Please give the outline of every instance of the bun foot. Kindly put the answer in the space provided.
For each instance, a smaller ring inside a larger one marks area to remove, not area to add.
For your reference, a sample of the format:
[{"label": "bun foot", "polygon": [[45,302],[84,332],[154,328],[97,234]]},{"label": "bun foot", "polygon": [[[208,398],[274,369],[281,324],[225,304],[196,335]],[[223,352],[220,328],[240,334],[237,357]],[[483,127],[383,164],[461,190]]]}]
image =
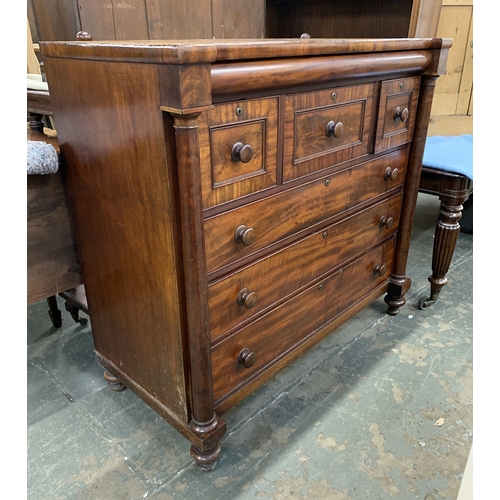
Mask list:
[{"label": "bun foot", "polygon": [[124,384],[119,381],[116,377],[106,370],[104,373],[104,377],[105,379],[108,383],[110,388],[115,391],[118,392],[123,391],[126,387]]},{"label": "bun foot", "polygon": [[221,449],[220,443],[213,449],[205,452],[199,451],[193,444],[191,447],[190,452],[192,456],[201,470],[205,472],[209,472],[215,469],[217,462],[218,456],[220,455]]},{"label": "bun foot", "polygon": [[406,303],[406,299],[404,297],[398,298],[391,297],[389,295],[385,296],[384,300],[388,306],[387,313],[391,315],[396,315],[400,312],[400,308]]}]

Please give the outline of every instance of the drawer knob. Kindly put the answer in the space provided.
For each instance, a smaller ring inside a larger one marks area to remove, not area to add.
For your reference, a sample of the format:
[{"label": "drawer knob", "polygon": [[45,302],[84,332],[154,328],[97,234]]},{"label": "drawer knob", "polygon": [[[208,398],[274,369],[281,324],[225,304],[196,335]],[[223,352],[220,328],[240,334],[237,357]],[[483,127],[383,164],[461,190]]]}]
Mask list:
[{"label": "drawer knob", "polygon": [[244,225],[240,225],[235,231],[234,235],[234,239],[237,243],[241,243],[246,246],[250,245],[254,242],[255,238],[254,228],[249,228]]},{"label": "drawer knob", "polygon": [[256,305],[258,298],[256,292],[251,292],[248,288],[244,288],[238,293],[237,300],[238,305],[242,306],[244,305],[247,309],[251,309]]},{"label": "drawer knob", "polygon": [[389,180],[389,179],[393,181],[397,180],[399,173],[399,172],[398,168],[391,169],[390,167],[387,167],[384,173],[384,178],[385,180]]},{"label": "drawer knob", "polygon": [[376,275],[383,276],[386,272],[386,266],[383,264],[376,264],[373,269],[373,274]]},{"label": "drawer knob", "polygon": [[243,364],[245,368],[251,368],[254,364],[256,360],[256,355],[247,348],[245,348],[240,351],[237,360],[239,364]]},{"label": "drawer knob", "polygon": [[406,107],[402,109],[398,106],[394,111],[393,119],[396,121],[400,120],[402,122],[406,122],[408,119],[409,115],[409,111],[407,107]]},{"label": "drawer knob", "polygon": [[245,144],[238,142],[233,145],[232,150],[232,159],[235,161],[239,161],[243,163],[247,163],[253,158],[254,152],[252,148],[249,144]]},{"label": "drawer knob", "polygon": [[343,133],[343,126],[342,122],[338,122],[336,123],[332,120],[327,123],[325,131],[327,136],[330,137],[334,136],[335,138],[339,138]]},{"label": "drawer knob", "polygon": [[394,220],[392,217],[388,217],[382,216],[379,223],[380,228],[387,227],[385,228],[389,229],[393,226]]}]

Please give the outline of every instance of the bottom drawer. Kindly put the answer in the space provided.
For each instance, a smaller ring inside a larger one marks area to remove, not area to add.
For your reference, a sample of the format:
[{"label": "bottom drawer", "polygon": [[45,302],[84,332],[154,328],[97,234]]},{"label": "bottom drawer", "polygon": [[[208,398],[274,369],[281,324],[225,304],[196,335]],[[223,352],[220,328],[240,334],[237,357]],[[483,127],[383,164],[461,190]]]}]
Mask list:
[{"label": "bottom drawer", "polygon": [[216,406],[224,399],[243,387],[304,342],[349,306],[361,299],[372,290],[380,285],[390,277],[395,245],[395,237],[387,242],[374,248],[354,262],[339,269],[333,274],[293,297],[285,303],[257,319],[252,323],[212,348],[212,371],[214,400]]}]

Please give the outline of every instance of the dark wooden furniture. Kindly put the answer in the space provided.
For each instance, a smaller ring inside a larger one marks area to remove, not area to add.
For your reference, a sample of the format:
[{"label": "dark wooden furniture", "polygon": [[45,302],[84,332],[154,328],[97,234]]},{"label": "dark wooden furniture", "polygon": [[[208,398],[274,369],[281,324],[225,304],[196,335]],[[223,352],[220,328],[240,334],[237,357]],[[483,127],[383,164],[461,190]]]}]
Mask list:
[{"label": "dark wooden furniture", "polygon": [[[75,287],[81,284],[80,268],[73,238],[65,187],[62,174],[59,170],[56,174],[27,176],[27,292],[27,302],[30,304]],[[27,139],[32,140],[42,141],[53,145],[57,152],[59,148],[57,139],[32,130],[28,130]]]},{"label": "dark wooden furniture", "polygon": [[[65,301],[65,306],[75,321],[82,324],[86,323],[88,319],[79,317],[79,310],[88,314],[88,310],[78,257],[70,218],[64,176],[61,169],[56,174],[27,176],[27,303],[31,304],[46,299],[49,308],[48,313],[52,323],[58,329],[62,324],[62,316],[57,304],[56,295],[60,295]],[[28,90],[27,95],[28,118],[30,127],[27,131],[27,140],[44,142],[52,145],[60,157],[60,150],[57,138],[44,134],[44,117],[53,115],[48,92]]]},{"label": "dark wooden furniture", "polygon": [[34,43],[56,40],[74,40],[77,31],[86,31],[96,40],[213,39],[256,38],[298,38],[305,31],[315,38],[390,37],[432,37],[436,35],[442,0],[208,0],[149,0],[137,2],[82,0],[68,0],[61,2],[38,0],[28,0],[27,14]]},{"label": "dark wooden furniture", "polygon": [[440,210],[435,233],[432,260],[432,274],[428,278],[431,285],[429,297],[423,297],[419,299],[418,306],[422,309],[428,308],[436,302],[443,287],[448,281],[446,276],[450,266],[458,237],[461,229],[459,221],[462,217],[463,205],[472,193],[474,183],[465,175],[423,166],[422,171],[420,185],[421,192],[438,196],[441,202]]},{"label": "dark wooden furniture", "polygon": [[203,470],[214,468],[226,428],[221,414],[383,293],[390,314],[398,313],[411,282],[405,272],[421,169],[421,162],[435,82],[445,66],[449,39],[346,40],[274,40],[162,42],[42,42],[61,150],[68,164],[67,184],[91,317],[96,355],[114,389],[127,386],[192,442],[191,453]]}]

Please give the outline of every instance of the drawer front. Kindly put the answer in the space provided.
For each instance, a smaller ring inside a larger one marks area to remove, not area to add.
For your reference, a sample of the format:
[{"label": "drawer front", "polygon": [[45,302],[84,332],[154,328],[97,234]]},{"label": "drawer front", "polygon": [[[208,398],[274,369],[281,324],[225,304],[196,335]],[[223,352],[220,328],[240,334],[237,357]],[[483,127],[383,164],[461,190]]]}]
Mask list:
[{"label": "drawer front", "polygon": [[398,226],[402,196],[398,194],[340,222],[327,227],[223,279],[211,284],[208,289],[208,298],[210,314],[210,335],[213,340],[264,310],[294,293],[299,289],[367,249],[376,245],[379,241],[396,232]]},{"label": "drawer front", "polygon": [[[388,279],[390,275],[395,243],[394,239],[374,249],[343,269],[299,294],[212,348],[212,366],[214,398],[216,406],[223,398],[243,387],[298,346],[349,305],[355,303],[365,295]],[[385,273],[373,272],[376,266],[385,266]]]},{"label": "drawer front", "polygon": [[374,84],[367,84],[350,87],[333,88],[315,92],[292,95],[285,98],[284,154],[283,159],[283,177],[286,181],[359,157],[368,153],[373,102]]},{"label": "drawer front", "polygon": [[387,81],[382,82],[376,135],[375,152],[383,151],[411,141],[415,122],[419,91],[420,77],[412,77]]},{"label": "drawer front", "polygon": [[205,220],[205,241],[208,273],[245,258],[283,239],[293,235],[389,190],[400,187],[403,183],[408,150],[402,149],[377,159],[302,185],[292,189]]},{"label": "drawer front", "polygon": [[209,208],[266,188],[276,185],[278,126],[278,98],[260,99],[215,105],[213,109],[204,113],[200,117],[199,139],[200,145],[202,189],[204,208]]}]

